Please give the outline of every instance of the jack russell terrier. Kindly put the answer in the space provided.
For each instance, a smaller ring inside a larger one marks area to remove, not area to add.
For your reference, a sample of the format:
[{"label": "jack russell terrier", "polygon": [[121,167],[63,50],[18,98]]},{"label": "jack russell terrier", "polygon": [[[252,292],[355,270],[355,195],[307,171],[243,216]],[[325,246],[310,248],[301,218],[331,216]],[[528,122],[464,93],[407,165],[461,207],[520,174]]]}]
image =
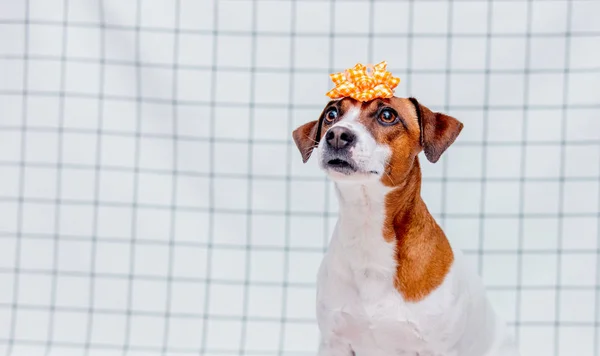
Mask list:
[{"label": "jack russell terrier", "polygon": [[433,112],[413,98],[377,98],[364,102],[347,97],[330,101],[325,107],[319,119],[300,126],[292,134],[304,162],[316,151],[319,165],[334,182],[339,202],[339,217],[329,247],[318,272],[317,293],[317,318],[321,336],[319,356],[518,356],[519,352],[504,323],[498,318],[486,296],[483,285],[477,273],[466,266],[459,250],[453,248],[421,198],[421,173],[418,155],[422,150],[430,162],[435,163],[461,132],[463,124],[448,115]]}]

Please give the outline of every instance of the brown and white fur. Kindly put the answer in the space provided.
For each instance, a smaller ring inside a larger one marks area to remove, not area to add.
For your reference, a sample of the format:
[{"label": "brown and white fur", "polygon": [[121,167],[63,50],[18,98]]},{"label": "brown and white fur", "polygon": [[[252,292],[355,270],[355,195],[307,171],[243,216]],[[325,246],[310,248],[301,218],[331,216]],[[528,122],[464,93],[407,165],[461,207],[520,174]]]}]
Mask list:
[{"label": "brown and white fur", "polygon": [[339,217],[327,252],[319,268],[317,288],[317,318],[321,336],[319,356],[331,356],[515,356],[519,354],[503,323],[496,315],[487,298],[479,276],[464,264],[460,251],[452,248],[444,233],[429,212],[420,194],[421,176],[418,155],[422,150],[429,161],[436,162],[457,137],[464,126],[453,117],[431,111],[413,98],[378,99],[364,103],[348,98],[328,102],[319,119],[302,125],[293,132],[293,137],[305,163],[316,150],[319,165],[334,182],[339,202]]}]

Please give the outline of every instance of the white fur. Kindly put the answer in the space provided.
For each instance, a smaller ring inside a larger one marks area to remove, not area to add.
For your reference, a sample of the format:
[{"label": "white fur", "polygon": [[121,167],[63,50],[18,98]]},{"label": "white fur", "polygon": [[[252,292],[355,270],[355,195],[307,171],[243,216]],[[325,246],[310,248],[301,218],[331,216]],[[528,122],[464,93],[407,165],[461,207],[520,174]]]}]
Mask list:
[{"label": "white fur", "polygon": [[[319,356],[351,356],[353,351],[357,356],[518,356],[518,351],[507,335],[503,322],[498,319],[486,297],[484,289],[477,274],[465,266],[460,251],[455,251],[455,261],[443,283],[428,296],[416,303],[407,302],[394,287],[394,277],[396,273],[395,244],[386,242],[382,234],[385,214],[384,207],[385,196],[391,190],[378,180],[363,175],[359,178],[328,172],[329,176],[336,182],[336,189],[340,207],[339,216],[329,248],[319,268],[317,290],[317,318],[321,334]],[[352,157],[364,165],[383,166],[390,153],[375,142],[362,125],[353,120],[358,114],[350,112],[337,125],[346,125],[357,133],[358,141]],[[321,144],[317,151],[324,149]]]}]

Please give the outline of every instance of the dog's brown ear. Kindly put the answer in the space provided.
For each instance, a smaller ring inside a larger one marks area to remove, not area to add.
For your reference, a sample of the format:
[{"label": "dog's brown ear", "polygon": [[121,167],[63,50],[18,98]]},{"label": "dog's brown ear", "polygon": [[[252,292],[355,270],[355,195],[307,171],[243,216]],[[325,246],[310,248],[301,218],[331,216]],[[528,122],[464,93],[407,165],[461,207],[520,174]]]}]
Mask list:
[{"label": "dog's brown ear", "polygon": [[293,131],[292,136],[294,141],[302,156],[303,163],[306,163],[310,157],[314,148],[316,147],[316,142],[315,140],[318,120],[314,120],[299,127]]},{"label": "dog's brown ear", "polygon": [[455,118],[442,113],[433,112],[425,106],[419,104],[415,99],[411,99],[417,111],[421,133],[421,142],[426,158],[433,163],[437,162],[441,156],[456,139],[463,128],[463,124]]}]

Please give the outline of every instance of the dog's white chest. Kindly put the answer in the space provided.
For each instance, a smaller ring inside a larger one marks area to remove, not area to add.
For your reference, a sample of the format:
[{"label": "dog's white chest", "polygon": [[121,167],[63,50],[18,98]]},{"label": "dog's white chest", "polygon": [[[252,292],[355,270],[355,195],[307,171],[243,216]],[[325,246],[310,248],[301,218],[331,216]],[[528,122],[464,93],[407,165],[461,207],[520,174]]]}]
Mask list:
[{"label": "dog's white chest", "polygon": [[[318,283],[318,318],[322,330],[327,330],[349,343],[358,356],[362,355],[435,356],[442,355],[436,350],[443,350],[454,343],[453,336],[450,330],[461,328],[460,300],[454,292],[452,271],[442,286],[418,303],[407,303],[394,286],[396,267],[393,244],[372,237],[354,245],[339,241],[335,237],[321,266]],[[452,356],[446,352],[443,356]]]}]

